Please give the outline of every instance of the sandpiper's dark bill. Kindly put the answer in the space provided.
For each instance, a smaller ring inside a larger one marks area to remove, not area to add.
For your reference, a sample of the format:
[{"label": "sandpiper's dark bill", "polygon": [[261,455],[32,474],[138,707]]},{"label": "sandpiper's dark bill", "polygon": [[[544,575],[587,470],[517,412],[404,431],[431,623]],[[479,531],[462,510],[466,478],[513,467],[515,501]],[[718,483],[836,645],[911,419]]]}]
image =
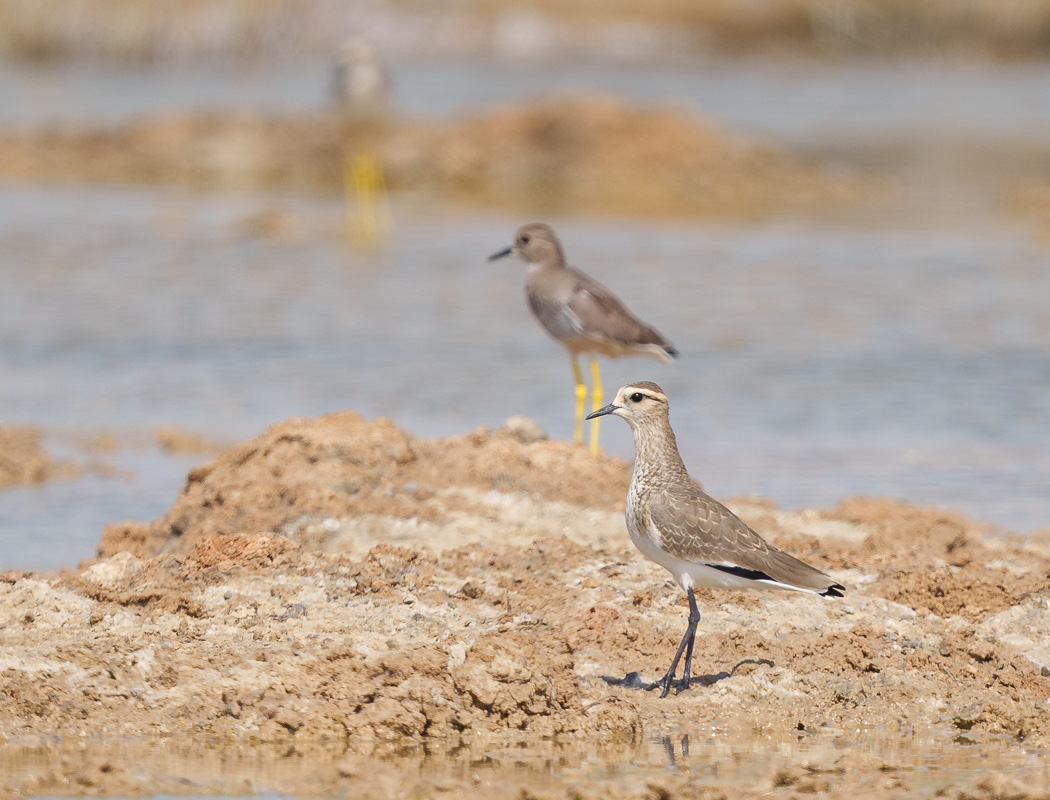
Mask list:
[{"label": "sandpiper's dark bill", "polygon": [[[526,282],[526,296],[530,310],[545,330],[565,347],[569,355],[575,383],[574,441],[582,442],[587,390],[578,361],[579,354],[586,354],[590,361],[592,384],[592,411],[598,411],[604,397],[597,355],[615,359],[627,355],[646,355],[668,363],[679,354],[677,349],[655,329],[634,316],[611,291],[585,273],[568,265],[561,243],[551,226],[541,223],[529,223],[518,229],[512,246],[490,256],[491,261],[513,254],[529,264]],[[598,453],[600,414],[591,414],[590,451]]]}]

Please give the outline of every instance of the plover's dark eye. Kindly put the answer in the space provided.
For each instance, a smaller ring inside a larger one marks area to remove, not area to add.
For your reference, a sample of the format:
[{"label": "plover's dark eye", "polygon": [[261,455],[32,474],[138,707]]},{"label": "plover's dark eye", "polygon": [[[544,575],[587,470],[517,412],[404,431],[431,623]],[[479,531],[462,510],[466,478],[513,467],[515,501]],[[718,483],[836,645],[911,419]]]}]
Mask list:
[{"label": "plover's dark eye", "polygon": [[646,396],[639,392],[635,392],[629,398],[632,402],[637,403],[641,402],[644,398]]},{"label": "plover's dark eye", "polygon": [[523,244],[527,244],[530,240],[530,236],[527,234],[523,234],[520,238],[521,243]]}]

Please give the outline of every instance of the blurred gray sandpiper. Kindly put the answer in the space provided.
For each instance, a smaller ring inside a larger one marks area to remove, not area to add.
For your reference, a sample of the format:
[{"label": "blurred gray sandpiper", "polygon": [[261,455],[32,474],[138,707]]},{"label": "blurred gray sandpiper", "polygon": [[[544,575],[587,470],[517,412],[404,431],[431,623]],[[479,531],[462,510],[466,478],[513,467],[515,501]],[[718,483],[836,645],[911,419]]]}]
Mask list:
[{"label": "blurred gray sandpiper", "polygon": [[[602,404],[603,394],[598,363],[595,356],[602,355],[615,359],[627,355],[647,355],[668,363],[679,354],[677,349],[655,329],[635,317],[611,291],[585,273],[568,265],[560,242],[551,226],[541,223],[528,223],[517,230],[513,245],[490,256],[490,262],[513,254],[528,263],[525,291],[528,304],[533,314],[548,333],[565,347],[569,354],[575,382],[576,401],[574,421],[574,441],[583,441],[583,421],[587,392],[578,361],[579,354],[586,353],[590,358],[592,377],[592,409],[597,410]],[[594,419],[591,426],[590,451],[598,453],[599,419]]]}]

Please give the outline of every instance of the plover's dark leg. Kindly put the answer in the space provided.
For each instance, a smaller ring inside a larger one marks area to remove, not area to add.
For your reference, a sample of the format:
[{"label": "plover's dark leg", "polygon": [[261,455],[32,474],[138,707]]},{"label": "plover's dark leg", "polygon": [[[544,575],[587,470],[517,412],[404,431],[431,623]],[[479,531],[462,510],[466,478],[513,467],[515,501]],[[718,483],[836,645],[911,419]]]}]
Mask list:
[{"label": "plover's dark leg", "polygon": [[690,611],[687,628],[668,671],[663,678],[645,687],[650,690],[657,688],[661,689],[660,698],[666,697],[674,681],[674,676],[679,662],[684,652],[688,649],[686,661],[685,679],[683,685],[684,689],[688,687],[689,671],[696,628],[699,621],[699,614],[692,588],[686,593],[690,603]]},{"label": "plover's dark leg", "polygon": [[688,689],[690,684],[691,672],[691,662],[695,640],[695,630],[700,617],[694,594],[692,587],[687,590],[687,597],[690,605],[689,626],[690,635],[685,655],[685,659],[683,679],[681,685],[681,689]]}]

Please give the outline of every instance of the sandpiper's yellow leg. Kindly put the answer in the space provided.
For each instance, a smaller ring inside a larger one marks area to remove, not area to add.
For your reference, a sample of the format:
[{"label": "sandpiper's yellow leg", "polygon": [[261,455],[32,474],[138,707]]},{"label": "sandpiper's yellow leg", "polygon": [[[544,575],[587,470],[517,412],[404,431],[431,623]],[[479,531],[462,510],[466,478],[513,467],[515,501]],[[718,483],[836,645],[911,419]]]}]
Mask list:
[{"label": "sandpiper's yellow leg", "polygon": [[583,441],[583,425],[586,397],[587,391],[577,359],[576,354],[570,354],[571,363],[573,370],[575,382],[575,399],[576,397],[574,420],[574,441],[578,443]]},{"label": "sandpiper's yellow leg", "polygon": [[[600,377],[599,365],[597,359],[592,356],[591,360],[593,411],[597,411],[602,407],[603,393]],[[590,452],[596,456],[599,451],[598,445],[600,417],[597,417],[592,420],[590,436]]]}]

